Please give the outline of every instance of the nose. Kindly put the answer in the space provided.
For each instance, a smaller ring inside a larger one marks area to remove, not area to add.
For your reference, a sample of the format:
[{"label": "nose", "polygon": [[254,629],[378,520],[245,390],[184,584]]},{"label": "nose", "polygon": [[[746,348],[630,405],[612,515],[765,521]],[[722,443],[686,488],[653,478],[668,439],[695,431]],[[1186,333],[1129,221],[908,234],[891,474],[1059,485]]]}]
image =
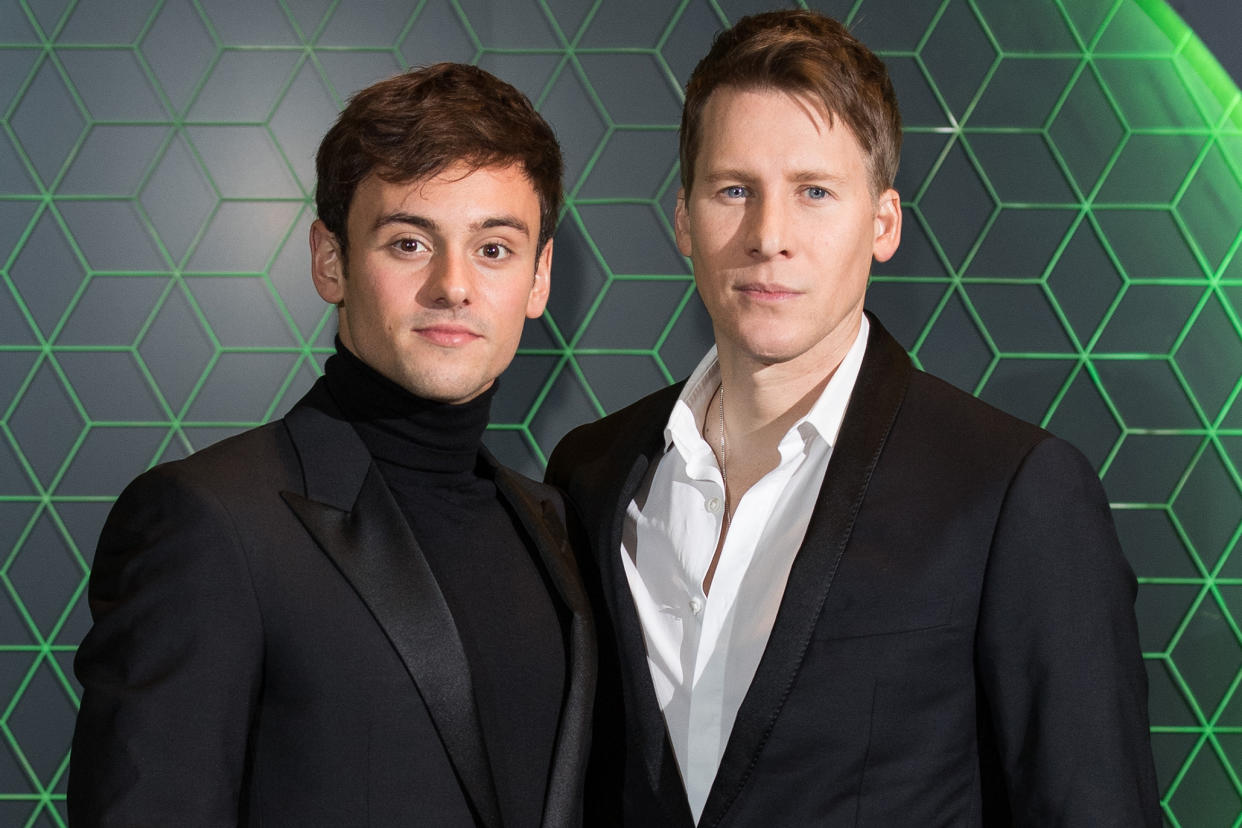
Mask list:
[{"label": "nose", "polygon": [[429,277],[423,288],[425,302],[438,307],[455,307],[471,302],[471,282],[468,264],[458,256],[447,254],[436,258],[431,264]]},{"label": "nose", "polygon": [[748,205],[747,252],[754,258],[768,259],[780,256],[789,256],[791,252],[789,245],[791,235],[785,206],[777,198],[757,198]]}]

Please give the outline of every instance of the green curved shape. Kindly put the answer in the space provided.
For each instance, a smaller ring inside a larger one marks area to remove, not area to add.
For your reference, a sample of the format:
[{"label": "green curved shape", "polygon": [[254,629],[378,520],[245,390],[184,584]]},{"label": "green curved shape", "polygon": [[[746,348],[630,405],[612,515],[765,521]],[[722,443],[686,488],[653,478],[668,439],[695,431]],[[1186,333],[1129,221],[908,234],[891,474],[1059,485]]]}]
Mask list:
[{"label": "green curved shape", "polygon": [[1230,121],[1236,126],[1242,125],[1242,112],[1239,108],[1239,100],[1242,96],[1237,83],[1193,30],[1165,0],[1133,0],[1152,20],[1186,58],[1189,65],[1223,108],[1231,111]]}]

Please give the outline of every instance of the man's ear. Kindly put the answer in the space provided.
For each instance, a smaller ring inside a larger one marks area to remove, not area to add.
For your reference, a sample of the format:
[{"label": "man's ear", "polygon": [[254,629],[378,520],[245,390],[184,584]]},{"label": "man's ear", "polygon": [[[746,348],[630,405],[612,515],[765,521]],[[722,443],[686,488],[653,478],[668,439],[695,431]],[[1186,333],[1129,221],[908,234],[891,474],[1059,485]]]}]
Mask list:
[{"label": "man's ear", "polygon": [[533,285],[527,301],[526,312],[526,317],[533,319],[542,315],[548,299],[550,290],[550,276],[553,248],[553,241],[550,237],[537,257]]},{"label": "man's ear", "polygon": [[676,243],[679,251],[683,256],[690,257],[692,253],[692,246],[689,228],[689,221],[685,188],[679,188],[675,207],[674,226]]},{"label": "man's ear", "polygon": [[902,214],[900,197],[896,190],[890,188],[880,195],[877,201],[875,220],[875,236],[873,244],[873,256],[877,262],[887,262],[897,251],[901,236]]},{"label": "man's ear", "polygon": [[316,219],[311,226],[309,238],[311,258],[311,274],[316,290],[323,300],[334,305],[342,303],[345,297],[345,261],[340,245],[335,235],[329,231],[323,221]]}]

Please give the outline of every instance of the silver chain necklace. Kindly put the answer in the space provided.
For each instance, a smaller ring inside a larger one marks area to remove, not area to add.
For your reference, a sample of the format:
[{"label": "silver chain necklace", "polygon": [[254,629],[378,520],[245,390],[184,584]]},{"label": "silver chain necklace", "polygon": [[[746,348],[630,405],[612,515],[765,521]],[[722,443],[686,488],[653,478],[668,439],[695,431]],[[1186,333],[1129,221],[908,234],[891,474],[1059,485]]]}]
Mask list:
[{"label": "silver chain necklace", "polygon": [[725,425],[724,404],[724,389],[722,380],[719,387],[719,402],[718,406],[720,434],[720,468],[724,493],[724,529],[728,530],[730,523],[729,494],[727,479],[727,434]]}]

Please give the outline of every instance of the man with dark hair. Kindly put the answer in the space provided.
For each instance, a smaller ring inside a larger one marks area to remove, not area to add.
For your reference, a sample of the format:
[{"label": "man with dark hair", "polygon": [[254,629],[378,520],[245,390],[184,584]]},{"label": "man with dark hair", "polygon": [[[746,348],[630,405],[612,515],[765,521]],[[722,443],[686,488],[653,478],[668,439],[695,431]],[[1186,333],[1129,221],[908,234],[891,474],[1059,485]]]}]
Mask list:
[{"label": "man with dark hair", "polygon": [[119,498],[101,535],[89,586],[94,625],[78,651],[75,669],[84,689],[72,754],[68,802],[73,825],[286,825],[571,826],[581,824],[581,790],[595,677],[594,633],[564,527],[564,506],[556,492],[497,464],[481,443],[497,378],[514,356],[525,319],[539,316],[547,300],[554,224],[561,199],[561,153],[551,130],[518,90],[473,66],[441,64],[379,82],[355,95],[324,139],[317,157],[319,218],[310,231],[311,271],[319,295],[338,307],[339,341],[322,378],[285,418],[142,474]]},{"label": "man with dark hair", "polygon": [[715,345],[687,380],[566,436],[551,457],[546,479],[568,491],[592,537],[593,559],[584,569],[600,593],[601,673],[595,760],[587,797],[593,824],[700,826],[1157,826],[1161,821],[1147,729],[1146,685],[1133,612],[1135,581],[1117,543],[1106,499],[1090,464],[1071,446],[913,368],[905,351],[862,306],[871,262],[890,259],[899,245],[902,213],[893,183],[902,138],[895,96],[883,64],[838,23],[813,12],[785,11],[746,17],[718,37],[687,86],[681,136],[681,187],[674,229],[713,324]]}]

